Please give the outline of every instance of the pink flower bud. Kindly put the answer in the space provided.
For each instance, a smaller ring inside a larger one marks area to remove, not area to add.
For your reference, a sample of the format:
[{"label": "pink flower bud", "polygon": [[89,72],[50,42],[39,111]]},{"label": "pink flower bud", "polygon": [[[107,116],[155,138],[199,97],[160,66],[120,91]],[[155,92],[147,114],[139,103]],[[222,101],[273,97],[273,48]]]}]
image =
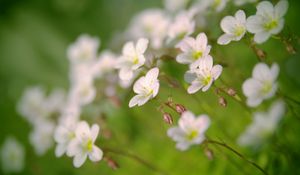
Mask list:
[{"label": "pink flower bud", "polygon": [[164,121],[168,124],[173,124],[173,119],[170,113],[164,113],[163,116]]}]

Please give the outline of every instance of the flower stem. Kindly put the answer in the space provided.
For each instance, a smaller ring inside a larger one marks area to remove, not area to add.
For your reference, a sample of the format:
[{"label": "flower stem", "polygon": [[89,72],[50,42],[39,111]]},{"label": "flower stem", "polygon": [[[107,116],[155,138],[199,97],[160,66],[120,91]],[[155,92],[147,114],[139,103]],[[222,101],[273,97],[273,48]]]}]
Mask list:
[{"label": "flower stem", "polygon": [[204,142],[209,143],[221,146],[229,150],[235,154],[242,159],[249,163],[256,168],[261,171],[264,175],[268,175],[268,173],[262,168],[257,164],[251,160],[248,159],[240,153],[228,145],[226,143],[213,140],[207,140]]},{"label": "flower stem", "polygon": [[161,175],[168,175],[168,173],[160,169],[154,165],[145,160],[138,156],[134,154],[121,150],[114,149],[110,148],[102,148],[102,150],[106,153],[111,153],[122,156],[129,158],[136,161],[137,162],[143,165],[149,169],[155,172],[156,172]]}]

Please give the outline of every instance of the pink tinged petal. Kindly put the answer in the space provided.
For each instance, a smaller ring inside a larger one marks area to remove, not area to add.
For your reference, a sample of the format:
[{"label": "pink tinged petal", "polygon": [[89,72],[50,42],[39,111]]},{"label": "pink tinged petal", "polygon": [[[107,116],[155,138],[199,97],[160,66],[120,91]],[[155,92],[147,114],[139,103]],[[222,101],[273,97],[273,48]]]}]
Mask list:
[{"label": "pink tinged petal", "polygon": [[191,37],[185,37],[185,38],[175,46],[178,48],[181,48],[179,49],[183,52],[189,52],[193,50],[195,44],[195,40]]},{"label": "pink tinged petal", "polygon": [[127,42],[124,46],[122,51],[123,55],[128,56],[135,56],[136,53],[133,42]]},{"label": "pink tinged petal", "polygon": [[246,16],[244,11],[242,10],[238,10],[235,14],[235,18],[242,24],[244,24],[246,21]]},{"label": "pink tinged petal", "polygon": [[254,34],[255,33],[262,32],[264,31],[262,18],[260,16],[254,15],[247,18],[246,26],[247,30],[247,31]]},{"label": "pink tinged petal", "polygon": [[206,58],[201,59],[201,64],[200,62],[201,67],[207,69],[207,70],[211,70],[213,65],[213,58],[209,55],[205,57]]},{"label": "pink tinged petal", "polygon": [[159,73],[159,69],[156,67],[154,68],[153,68],[147,72],[146,77],[147,80],[156,80],[158,77]]},{"label": "pink tinged petal", "polygon": [[74,167],[78,168],[83,165],[83,164],[85,161],[87,157],[87,153],[80,153],[76,155],[75,156],[73,160],[73,163]]},{"label": "pink tinged petal", "polygon": [[221,74],[223,69],[221,65],[217,65],[213,66],[213,67],[211,71],[212,76],[214,80],[218,79],[218,78]]},{"label": "pink tinged petal", "polygon": [[259,105],[260,103],[261,105],[262,99],[263,98],[257,97],[249,97],[247,100],[247,105],[251,107],[255,107]]},{"label": "pink tinged petal", "polygon": [[67,153],[66,151],[67,156],[72,157],[74,156],[82,151],[80,145],[79,141],[76,139],[74,139],[68,144],[67,149]]},{"label": "pink tinged petal", "polygon": [[133,90],[135,93],[140,94],[145,93],[145,91],[144,84],[146,83],[146,79],[144,76],[140,78],[134,83]]},{"label": "pink tinged petal", "polygon": [[269,66],[264,63],[259,63],[257,64],[256,64],[254,68],[252,73],[252,77],[256,79],[261,81],[262,82],[268,81],[272,79],[272,75]]},{"label": "pink tinged petal", "polygon": [[184,131],[187,132],[189,128],[190,128],[194,125],[195,119],[195,117],[193,113],[189,111],[185,111],[181,116],[181,117],[178,122],[179,127]]},{"label": "pink tinged petal", "polygon": [[260,44],[268,40],[271,35],[270,33],[266,32],[258,32],[260,33],[256,33],[254,37],[254,41],[259,44]]},{"label": "pink tinged petal", "polygon": [[206,37],[205,33],[201,33],[197,35],[196,40],[196,49],[198,50],[202,50],[206,48],[207,46],[207,35]]},{"label": "pink tinged petal", "polygon": [[157,95],[159,91],[159,86],[160,86],[158,82],[156,84],[155,82],[153,89],[153,93],[152,97],[153,99],[156,95],[157,97]]},{"label": "pink tinged petal", "polygon": [[198,81],[194,81],[188,88],[187,90],[189,94],[191,94],[195,93],[200,90],[203,86],[203,84]]},{"label": "pink tinged petal", "polygon": [[272,78],[271,78],[273,82],[276,80],[279,74],[279,69],[280,71],[278,64],[277,63],[273,63],[271,67],[270,73],[271,73]]},{"label": "pink tinged petal", "polygon": [[193,59],[190,54],[184,53],[180,53],[182,54],[177,55],[176,60],[178,63],[185,64],[189,64],[193,62]]},{"label": "pink tinged petal", "polygon": [[221,21],[221,25],[220,23],[222,30],[226,33],[230,33],[228,34],[234,33],[236,24],[237,23],[235,18],[231,16],[228,16],[224,17]]},{"label": "pink tinged petal", "polygon": [[185,133],[178,127],[171,127],[173,128],[169,128],[167,132],[167,135],[174,140],[174,141],[179,142],[183,141],[185,138]]},{"label": "pink tinged petal", "polygon": [[190,147],[190,143],[188,142],[178,142],[176,145],[176,147],[178,150],[185,151]]},{"label": "pink tinged petal", "polygon": [[129,107],[131,108],[138,104],[139,102],[140,100],[141,102],[142,96],[141,95],[137,95],[135,96],[131,99],[129,103]]},{"label": "pink tinged petal", "polygon": [[91,128],[91,137],[93,142],[95,142],[95,141],[97,138],[100,128],[97,124],[93,124]]},{"label": "pink tinged petal", "polygon": [[65,153],[67,149],[67,145],[65,144],[57,144],[56,148],[55,149],[55,153],[56,157],[60,157]]},{"label": "pink tinged petal", "polygon": [[122,68],[124,69],[120,69],[119,74],[120,79],[125,80],[130,80],[133,76],[133,71],[132,70],[127,68]]},{"label": "pink tinged petal", "polygon": [[274,7],[271,2],[267,1],[263,1],[259,3],[256,8],[257,8],[257,12],[256,13],[257,15],[268,16],[272,15],[274,11]]},{"label": "pink tinged petal", "polygon": [[221,45],[226,45],[230,43],[232,39],[232,35],[226,34],[221,35],[218,39],[217,42],[217,43]]},{"label": "pink tinged petal", "polygon": [[146,50],[148,46],[149,40],[145,38],[142,38],[138,40],[136,46],[136,52],[139,54],[143,54]]},{"label": "pink tinged petal", "polygon": [[206,115],[200,115],[196,118],[195,122],[194,126],[195,124],[195,128],[196,126],[199,130],[199,133],[203,134],[208,128],[210,125],[210,118]]},{"label": "pink tinged petal", "polygon": [[204,92],[206,92],[211,86],[214,80],[212,79],[211,79],[208,84],[203,87],[202,90]]},{"label": "pink tinged petal", "polygon": [[284,16],[286,13],[288,9],[289,4],[287,0],[280,0],[275,6],[275,13],[276,17],[280,18]]},{"label": "pink tinged petal", "polygon": [[92,149],[92,152],[88,153],[89,159],[94,162],[100,161],[102,159],[103,155],[103,151],[101,149],[94,145]]},{"label": "pink tinged petal", "polygon": [[59,143],[62,143],[67,141],[68,140],[67,135],[68,130],[64,127],[60,126],[58,126],[55,131],[54,134],[54,140]]}]

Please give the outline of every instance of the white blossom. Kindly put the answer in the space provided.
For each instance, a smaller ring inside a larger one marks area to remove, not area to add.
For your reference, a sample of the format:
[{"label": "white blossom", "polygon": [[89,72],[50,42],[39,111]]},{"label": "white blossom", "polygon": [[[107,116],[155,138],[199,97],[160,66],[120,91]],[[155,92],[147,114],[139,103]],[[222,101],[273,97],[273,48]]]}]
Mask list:
[{"label": "white blossom", "polygon": [[115,70],[115,66],[117,62],[117,54],[116,56],[113,52],[106,50],[102,52],[101,53],[98,58],[98,60],[93,64],[91,68],[92,70],[92,74],[96,77],[98,78],[106,74]]},{"label": "white blossom", "polygon": [[93,101],[96,96],[96,90],[93,84],[93,80],[87,77],[87,79],[82,79],[74,85],[70,91],[70,98],[76,101],[75,104],[80,104],[81,106],[89,104]]},{"label": "white blossom", "polygon": [[24,168],[25,154],[25,150],[22,144],[17,141],[14,137],[9,137],[7,138],[6,138],[3,145],[2,144],[1,153],[1,157],[2,169],[4,173],[20,173]]},{"label": "white blossom", "polygon": [[183,113],[178,121],[178,126],[170,128],[167,132],[167,135],[172,138],[176,143],[177,141],[176,148],[183,151],[188,149],[191,145],[200,144],[205,140],[205,132],[208,128],[210,124],[210,120],[208,116],[203,114],[196,117],[195,116],[192,112],[188,111],[187,111]]},{"label": "white blossom", "polygon": [[185,81],[186,81],[191,84],[188,88],[187,90],[189,94],[195,93],[199,90],[202,89],[203,92],[207,91],[215,80],[221,75],[222,70],[222,66],[220,65],[214,65],[213,67],[213,60],[211,56],[209,55],[202,59],[200,59],[199,64],[196,68],[192,68],[192,69],[186,72],[185,77]]},{"label": "white blossom", "polygon": [[218,38],[218,44],[225,45],[231,42],[232,41],[238,41],[245,35],[246,31],[246,16],[243,10],[238,10],[235,14],[235,16],[227,16],[223,18],[220,24],[222,29],[222,30],[226,33],[224,34]]},{"label": "white blossom", "polygon": [[166,9],[172,12],[178,11],[179,10],[184,9],[189,2],[191,0],[164,0],[164,5]]},{"label": "white blossom", "polygon": [[74,64],[89,63],[97,58],[97,51],[100,43],[98,39],[96,38],[94,38],[86,34],[82,34],[84,35],[79,36],[75,43],[74,43],[71,45],[69,47],[67,52],[69,60]]},{"label": "white blossom", "polygon": [[275,131],[279,123],[285,112],[285,105],[283,101],[281,100],[277,100],[277,101],[273,103],[268,112],[258,112],[254,114],[254,119],[251,124],[247,127],[244,133],[242,133],[238,140],[238,143],[243,146],[257,146],[260,144],[269,136]]},{"label": "white blossom", "polygon": [[259,63],[255,65],[255,66],[252,73],[252,77],[248,79],[243,83],[242,88],[243,92],[247,98],[247,105],[251,107],[255,107],[259,105],[264,100],[273,97],[276,92],[277,88],[277,84],[276,80],[278,76],[279,72],[279,67],[276,63],[272,64],[271,68],[270,68],[264,63]]},{"label": "white blossom", "polygon": [[205,10],[210,9],[215,12],[220,12],[225,8],[227,3],[228,3],[228,0],[202,0],[200,1],[196,4],[200,9]]},{"label": "white blossom", "polygon": [[129,107],[132,107],[136,105],[140,106],[144,104],[149,100],[157,95],[159,90],[159,82],[158,78],[159,70],[158,68],[152,68],[152,69],[148,71],[146,75],[138,79],[135,83],[133,87],[133,91],[138,95],[136,95],[131,99],[129,103]]},{"label": "white blossom", "polygon": [[251,33],[255,34],[254,37],[254,41],[257,43],[262,43],[268,40],[268,39],[271,35],[275,35],[277,34],[283,29],[284,25],[284,20],[283,16],[286,14],[288,7],[288,1],[286,0],[280,0],[274,7],[271,3],[271,2],[267,1],[263,1],[258,4],[256,8],[257,10],[256,14],[252,16],[248,17],[246,27],[247,25],[247,30]]},{"label": "white blossom", "polygon": [[179,54],[176,58],[176,61],[183,64],[188,64],[197,65],[200,59],[204,58],[209,54],[211,47],[211,46],[207,44],[207,36],[204,34],[206,33],[199,33],[196,38],[188,37],[184,38],[181,42],[177,44],[177,47],[184,53]]},{"label": "white blossom", "polygon": [[29,136],[29,140],[35,151],[37,155],[41,156],[45,154],[53,145],[53,134],[55,125],[51,121],[45,120],[38,120],[34,126],[34,128],[31,132]]},{"label": "white blossom", "polygon": [[120,79],[125,80],[129,80],[133,77],[134,71],[135,71],[142,66],[143,66],[146,60],[144,54],[148,46],[149,41],[147,40],[149,39],[142,38],[137,41],[136,45],[131,41],[126,43],[123,48],[122,53],[123,55],[120,57],[116,66],[119,70],[119,75]]},{"label": "white blossom", "polygon": [[239,6],[243,5],[247,3],[253,3],[259,1],[257,0],[234,0],[235,5]]},{"label": "white blossom", "polygon": [[99,131],[99,126],[96,124],[92,125],[91,129],[86,121],[82,121],[80,122],[79,122],[75,130],[75,139],[72,140],[69,144],[67,150],[67,155],[71,157],[74,157],[73,161],[73,165],[77,168],[81,166],[85,161],[88,156],[90,160],[94,162],[99,161],[102,159],[103,154],[102,150],[98,148],[95,144]]}]

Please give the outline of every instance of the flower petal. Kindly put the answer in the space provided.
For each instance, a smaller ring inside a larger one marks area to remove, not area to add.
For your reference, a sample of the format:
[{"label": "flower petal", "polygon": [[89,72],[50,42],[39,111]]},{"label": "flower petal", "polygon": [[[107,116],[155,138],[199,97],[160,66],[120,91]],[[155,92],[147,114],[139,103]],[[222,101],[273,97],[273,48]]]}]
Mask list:
[{"label": "flower petal", "polygon": [[124,54],[122,55],[129,56],[134,56],[136,53],[133,42],[127,42],[123,47],[122,53]]},{"label": "flower petal", "polygon": [[271,35],[270,33],[264,32],[258,32],[260,33],[256,33],[254,37],[254,41],[259,44],[260,44],[268,40]]},{"label": "flower petal", "polygon": [[99,125],[95,124],[93,124],[90,130],[91,132],[91,137],[93,142],[96,140],[100,129]]},{"label": "flower petal", "polygon": [[230,43],[232,39],[232,35],[226,34],[221,35],[218,39],[217,42],[217,43],[221,45],[226,45]]},{"label": "flower petal", "polygon": [[60,157],[66,152],[67,148],[66,144],[57,144],[56,148],[55,149],[55,153],[56,157]]},{"label": "flower petal", "polygon": [[100,161],[102,159],[103,155],[103,151],[101,149],[94,145],[92,149],[92,153],[91,151],[88,155],[90,160],[94,162]]},{"label": "flower petal", "polygon": [[136,50],[137,54],[143,54],[146,50],[148,46],[149,40],[145,38],[140,38],[137,42],[136,46]]},{"label": "flower petal", "polygon": [[286,13],[288,9],[289,4],[287,0],[280,0],[275,6],[275,15],[279,18],[283,17]]},{"label": "flower petal", "polygon": [[87,154],[85,153],[80,153],[76,155],[75,156],[73,160],[73,165],[77,168],[79,168],[81,165],[82,167],[82,165],[85,161],[87,157]]},{"label": "flower petal", "polygon": [[211,71],[212,76],[214,79],[215,81],[221,74],[223,69],[221,65],[217,65],[213,66],[213,67]]},{"label": "flower petal", "polygon": [[222,19],[220,24],[222,29],[225,33],[230,33],[228,34],[234,33],[235,28],[236,24],[237,23],[235,18],[231,16],[227,16]]}]

